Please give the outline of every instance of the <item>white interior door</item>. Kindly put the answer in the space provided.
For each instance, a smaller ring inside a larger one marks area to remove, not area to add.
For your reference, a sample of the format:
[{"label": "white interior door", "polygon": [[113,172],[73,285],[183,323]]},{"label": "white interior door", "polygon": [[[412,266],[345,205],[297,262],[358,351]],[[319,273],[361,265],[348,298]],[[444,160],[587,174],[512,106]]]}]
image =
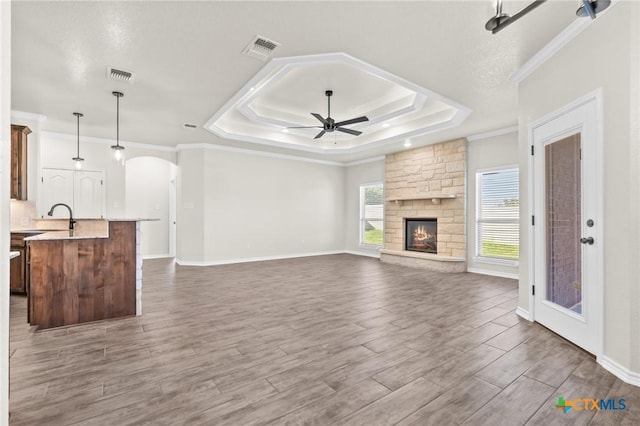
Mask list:
[{"label": "white interior door", "polygon": [[602,262],[601,181],[599,118],[599,97],[595,96],[574,105],[532,126],[534,199],[534,316],[535,320],[586,350],[597,355],[601,354],[602,284],[601,266]]},{"label": "white interior door", "polygon": [[103,173],[95,171],[75,171],[74,180],[74,215],[79,218],[103,218],[104,214],[103,201],[104,197],[103,190]]},{"label": "white interior door", "polygon": [[[52,206],[57,203],[64,203],[73,208],[73,196],[74,174],[73,170],[55,169],[44,168],[42,171],[42,194],[40,206],[40,217],[48,218],[47,213]],[[68,211],[63,208],[57,208],[53,213],[53,218],[68,218]]]}]

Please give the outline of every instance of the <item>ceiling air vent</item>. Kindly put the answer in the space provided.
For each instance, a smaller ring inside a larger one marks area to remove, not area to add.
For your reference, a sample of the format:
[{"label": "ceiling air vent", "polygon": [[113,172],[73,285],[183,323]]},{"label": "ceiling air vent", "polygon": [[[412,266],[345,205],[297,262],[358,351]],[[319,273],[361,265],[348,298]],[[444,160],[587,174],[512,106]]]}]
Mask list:
[{"label": "ceiling air vent", "polygon": [[134,77],[134,73],[118,69],[111,67],[107,67],[107,78],[126,82],[133,83]]},{"label": "ceiling air vent", "polygon": [[184,128],[191,129],[196,129],[198,126],[195,124],[187,123],[185,123],[183,124]]},{"label": "ceiling air vent", "polygon": [[249,44],[243,51],[243,54],[257,59],[264,60],[268,59],[276,48],[282,44],[268,39],[257,34]]}]

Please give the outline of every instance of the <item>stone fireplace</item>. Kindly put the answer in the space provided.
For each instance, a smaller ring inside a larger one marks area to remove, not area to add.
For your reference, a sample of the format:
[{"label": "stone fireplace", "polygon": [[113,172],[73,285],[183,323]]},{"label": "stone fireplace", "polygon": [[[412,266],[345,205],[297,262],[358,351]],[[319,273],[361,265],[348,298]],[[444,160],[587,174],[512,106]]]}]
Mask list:
[{"label": "stone fireplace", "polygon": [[385,240],[384,247],[381,251],[381,261],[444,272],[466,272],[465,199],[465,182],[467,142],[465,138],[394,153],[385,157]]}]

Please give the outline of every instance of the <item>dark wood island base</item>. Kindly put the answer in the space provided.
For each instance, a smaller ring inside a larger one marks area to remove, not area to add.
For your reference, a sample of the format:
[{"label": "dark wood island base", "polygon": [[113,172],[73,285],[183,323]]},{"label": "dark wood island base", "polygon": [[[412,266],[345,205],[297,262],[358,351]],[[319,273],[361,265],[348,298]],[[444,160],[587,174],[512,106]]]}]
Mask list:
[{"label": "dark wood island base", "polygon": [[27,255],[30,271],[29,310],[29,323],[41,329],[70,325],[112,318],[136,315],[136,221],[110,221],[108,225],[108,237],[91,237],[57,238],[28,239],[28,251]]}]

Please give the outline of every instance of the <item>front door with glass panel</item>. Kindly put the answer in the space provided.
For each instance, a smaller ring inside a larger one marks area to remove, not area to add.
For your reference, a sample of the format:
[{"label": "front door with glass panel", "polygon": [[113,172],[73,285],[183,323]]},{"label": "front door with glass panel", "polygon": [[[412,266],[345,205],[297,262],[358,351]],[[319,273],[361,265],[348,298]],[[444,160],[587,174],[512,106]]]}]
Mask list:
[{"label": "front door with glass panel", "polygon": [[534,316],[535,320],[588,351],[597,354],[600,350],[600,328],[602,304],[602,286],[600,270],[601,245],[600,236],[601,220],[598,216],[600,192],[598,158],[597,105],[594,99],[562,113],[532,128],[534,177],[534,278],[535,288]]}]

